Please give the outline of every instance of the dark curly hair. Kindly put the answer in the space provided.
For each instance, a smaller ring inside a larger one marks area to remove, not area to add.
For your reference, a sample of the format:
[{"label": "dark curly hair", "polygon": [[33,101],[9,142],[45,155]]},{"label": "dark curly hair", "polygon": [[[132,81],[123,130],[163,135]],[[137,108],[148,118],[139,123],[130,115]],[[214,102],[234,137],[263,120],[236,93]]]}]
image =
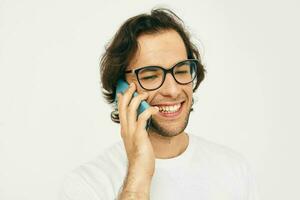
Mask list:
[{"label": "dark curly hair", "polygon": [[[201,62],[200,53],[195,44],[191,42],[189,33],[186,29],[183,22],[175,13],[168,9],[162,8],[157,9],[152,9],[150,14],[141,14],[128,19],[119,29],[111,41],[106,47],[100,62],[100,70],[102,86],[102,92],[106,100],[110,105],[114,102],[116,91],[115,93],[117,80],[121,78],[125,78],[124,71],[134,56],[138,48],[138,42],[137,40],[140,35],[158,33],[167,30],[175,30],[181,37],[185,45],[188,57],[188,59],[198,59],[200,62],[199,62],[197,78],[193,89],[194,93],[204,78],[205,74],[205,69]],[[112,118],[114,122],[117,120]]]}]

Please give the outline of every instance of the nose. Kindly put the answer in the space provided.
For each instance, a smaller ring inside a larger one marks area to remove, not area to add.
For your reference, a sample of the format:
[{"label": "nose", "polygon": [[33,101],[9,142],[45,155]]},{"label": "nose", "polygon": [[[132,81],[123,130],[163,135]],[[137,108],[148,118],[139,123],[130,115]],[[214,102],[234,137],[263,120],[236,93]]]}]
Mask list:
[{"label": "nose", "polygon": [[172,73],[167,73],[163,85],[159,88],[159,92],[164,96],[174,98],[178,97],[180,93],[180,86],[175,80],[171,74]]}]

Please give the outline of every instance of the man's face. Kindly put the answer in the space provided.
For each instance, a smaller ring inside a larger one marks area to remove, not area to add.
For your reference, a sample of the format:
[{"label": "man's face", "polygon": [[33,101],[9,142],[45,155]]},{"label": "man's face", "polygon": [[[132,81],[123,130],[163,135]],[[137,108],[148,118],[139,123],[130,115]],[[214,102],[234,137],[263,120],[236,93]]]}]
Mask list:
[{"label": "man's face", "polygon": [[[147,102],[152,106],[158,106],[161,111],[157,114],[152,116],[152,121],[151,130],[163,136],[175,136],[183,132],[187,125],[192,104],[192,96],[193,92],[192,87],[192,83],[185,85],[178,84],[170,73],[168,73],[162,86],[154,91],[147,91],[149,95]],[[130,70],[146,66],[160,66],[167,69],[180,61],[187,59],[186,49],[183,41],[178,33],[172,29],[155,34],[149,34],[140,36],[138,39],[139,48],[134,58],[126,70]],[[145,91],[139,84],[135,75],[131,74],[127,76],[127,80],[129,83],[133,82],[136,84],[138,93]]]}]

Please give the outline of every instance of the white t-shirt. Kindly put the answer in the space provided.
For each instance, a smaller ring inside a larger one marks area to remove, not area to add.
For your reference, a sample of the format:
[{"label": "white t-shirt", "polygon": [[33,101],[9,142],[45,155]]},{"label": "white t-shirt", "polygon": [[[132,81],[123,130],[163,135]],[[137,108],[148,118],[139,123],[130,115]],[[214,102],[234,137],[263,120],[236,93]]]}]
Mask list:
[{"label": "white t-shirt", "polygon": [[[215,200],[257,200],[256,187],[248,166],[244,159],[241,155],[226,147],[214,143],[197,136],[189,135],[189,144],[185,152],[176,158],[168,159],[156,159],[155,164],[155,172],[152,178],[150,200],[180,200],[184,199]],[[61,200],[111,200],[116,199],[122,187],[127,171],[127,156],[122,141],[108,149],[93,161],[87,163],[81,166],[68,175],[64,183],[61,193]]]}]

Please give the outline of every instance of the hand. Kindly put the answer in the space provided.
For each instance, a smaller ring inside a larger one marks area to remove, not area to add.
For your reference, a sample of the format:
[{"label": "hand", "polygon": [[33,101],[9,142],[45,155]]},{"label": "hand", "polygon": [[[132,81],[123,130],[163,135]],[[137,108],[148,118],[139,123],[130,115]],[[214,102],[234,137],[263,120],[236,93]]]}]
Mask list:
[{"label": "hand", "polygon": [[123,190],[127,190],[131,192],[140,192],[145,193],[149,192],[149,188],[144,187],[150,187],[151,179],[153,175],[155,166],[155,157],[152,145],[149,139],[148,134],[145,128],[148,120],[152,115],[158,112],[158,107],[150,107],[143,112],[137,117],[137,110],[142,100],[146,100],[148,96],[146,92],[133,97],[136,87],[133,82],[127,90],[126,90],[124,94],[118,94],[118,105],[119,115],[121,127],[121,135],[123,140],[127,155],[128,159],[128,171],[127,178],[123,187]]}]

